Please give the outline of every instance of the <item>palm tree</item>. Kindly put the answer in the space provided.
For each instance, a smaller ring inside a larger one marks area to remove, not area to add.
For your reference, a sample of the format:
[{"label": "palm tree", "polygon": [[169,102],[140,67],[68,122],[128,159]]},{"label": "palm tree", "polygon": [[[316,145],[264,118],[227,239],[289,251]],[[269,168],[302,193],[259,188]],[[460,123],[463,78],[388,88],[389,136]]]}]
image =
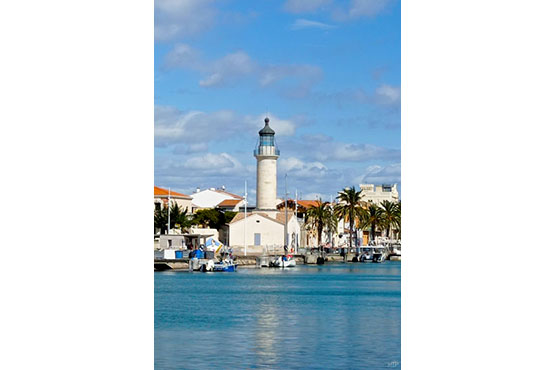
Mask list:
[{"label": "palm tree", "polygon": [[317,241],[319,247],[321,243],[321,235],[324,229],[324,228],[331,230],[337,226],[337,219],[333,213],[329,203],[322,203],[320,199],[317,201],[317,205],[310,208],[306,211],[306,225],[312,229],[316,229],[317,235]]},{"label": "palm tree", "polygon": [[[366,211],[362,206],[362,201],[361,196],[362,190],[356,191],[355,186],[345,189],[338,193],[337,199],[339,200],[339,204],[335,207],[334,211],[337,216],[349,222],[349,229],[350,233],[349,244],[349,251],[352,247],[352,242],[353,228],[356,232],[356,224],[366,217]],[[357,256],[359,253],[359,249],[357,245]]]},{"label": "palm tree", "polygon": [[[172,202],[170,209],[170,228],[174,228],[178,225],[182,230],[182,231],[186,228],[190,227],[192,223],[191,218],[187,214],[185,210],[175,202]],[[161,234],[164,234],[167,229],[168,217],[168,206],[164,204],[164,207],[160,209],[154,210],[154,228],[161,228]]]},{"label": "palm tree", "polygon": [[362,220],[361,227],[367,229],[369,226],[370,230],[370,239],[372,243],[375,239],[375,235],[377,227],[381,226],[384,220],[383,217],[384,210],[380,207],[374,203],[370,203],[367,208],[367,212],[366,217]]},{"label": "palm tree", "polygon": [[392,239],[393,228],[396,228],[400,230],[401,218],[400,203],[388,201],[386,200],[381,203],[383,210],[383,217],[384,225],[387,231],[387,235],[390,240]]}]

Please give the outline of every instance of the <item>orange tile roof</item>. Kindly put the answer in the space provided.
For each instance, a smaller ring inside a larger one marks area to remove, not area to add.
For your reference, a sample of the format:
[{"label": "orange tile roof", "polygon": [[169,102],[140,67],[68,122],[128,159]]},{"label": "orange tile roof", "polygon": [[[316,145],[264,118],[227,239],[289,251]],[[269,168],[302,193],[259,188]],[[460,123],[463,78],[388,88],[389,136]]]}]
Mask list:
[{"label": "orange tile roof", "polygon": [[226,199],[219,203],[218,206],[223,207],[236,206],[240,201],[241,203],[241,199]]},{"label": "orange tile roof", "polygon": [[[154,195],[165,196],[169,195],[168,194],[168,191],[169,190],[154,186]],[[179,193],[172,191],[170,191],[170,196],[183,197],[192,199],[193,198],[188,195]]]},{"label": "orange tile roof", "polygon": [[297,200],[298,204],[301,205],[306,208],[310,208],[313,207],[318,206],[319,202],[318,200]]},{"label": "orange tile roof", "polygon": [[[307,209],[310,208],[317,206],[319,201],[317,200],[298,200],[297,202],[299,207]],[[280,209],[285,207],[285,202],[283,201],[277,205],[277,208]],[[295,200],[293,199],[289,199],[288,201],[290,205],[294,206]]]}]

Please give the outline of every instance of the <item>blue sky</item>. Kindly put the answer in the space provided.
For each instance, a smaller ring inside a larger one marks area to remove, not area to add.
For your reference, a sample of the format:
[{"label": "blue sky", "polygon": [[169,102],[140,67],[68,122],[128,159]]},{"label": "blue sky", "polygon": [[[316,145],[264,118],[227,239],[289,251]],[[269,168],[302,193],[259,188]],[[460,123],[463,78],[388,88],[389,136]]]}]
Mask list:
[{"label": "blue sky", "polygon": [[242,194],[245,180],[249,183],[249,198],[255,195],[256,161],[252,154],[264,117],[268,114],[281,154],[278,163],[278,196],[283,196],[285,172],[289,191],[294,193],[296,188],[305,200],[320,196],[326,200],[344,187],[366,183],[401,183],[400,153],[400,30],[400,0],[273,0],[263,1],[155,0],[155,184],[190,194],[197,186],[203,188],[225,186],[230,191]]}]

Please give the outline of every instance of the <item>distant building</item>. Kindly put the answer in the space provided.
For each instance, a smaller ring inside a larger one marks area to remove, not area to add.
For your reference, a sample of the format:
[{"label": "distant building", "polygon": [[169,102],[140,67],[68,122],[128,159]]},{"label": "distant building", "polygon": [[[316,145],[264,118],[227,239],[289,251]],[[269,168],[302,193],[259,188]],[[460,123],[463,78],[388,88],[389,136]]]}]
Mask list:
[{"label": "distant building", "polygon": [[169,199],[172,203],[175,202],[187,213],[192,213],[192,207],[193,209],[192,201],[192,197],[188,195],[176,192],[166,189],[160,187],[154,186],[154,209],[158,210],[168,205],[168,201]]},{"label": "distant building", "polygon": [[360,188],[362,192],[361,196],[363,201],[367,202],[371,202],[379,205],[382,201],[387,200],[393,202],[399,202],[399,195],[397,189],[397,184],[390,185],[386,184],[381,185],[367,184],[360,184]]},{"label": "distant building", "polygon": [[223,210],[228,210],[237,211],[242,206],[244,206],[244,201],[242,196],[225,191],[225,187],[217,189],[215,188],[210,188],[202,191],[198,188],[192,195],[193,210],[195,211],[199,209],[221,208]]}]

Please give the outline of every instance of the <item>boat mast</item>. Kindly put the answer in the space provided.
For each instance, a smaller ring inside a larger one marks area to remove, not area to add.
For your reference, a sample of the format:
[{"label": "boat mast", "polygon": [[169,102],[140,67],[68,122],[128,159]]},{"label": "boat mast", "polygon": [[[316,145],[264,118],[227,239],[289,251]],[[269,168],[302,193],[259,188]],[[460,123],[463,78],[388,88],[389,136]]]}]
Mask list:
[{"label": "boat mast", "polygon": [[284,244],[287,249],[288,249],[288,243],[287,239],[288,233],[287,223],[288,209],[288,204],[287,181],[287,172],[285,175],[285,216],[284,235]]},{"label": "boat mast", "polygon": [[171,198],[171,191],[169,187],[168,190],[168,228],[167,233],[169,236],[170,232],[170,216]]},{"label": "boat mast", "polygon": [[247,254],[247,250],[246,233],[247,213],[247,180],[245,180],[245,184],[244,203],[244,256],[248,255]]},{"label": "boat mast", "polygon": [[[298,223],[298,195],[297,190],[296,188],[295,195],[295,214],[296,226]],[[295,233],[295,254],[297,254],[298,250],[299,229]]]}]

